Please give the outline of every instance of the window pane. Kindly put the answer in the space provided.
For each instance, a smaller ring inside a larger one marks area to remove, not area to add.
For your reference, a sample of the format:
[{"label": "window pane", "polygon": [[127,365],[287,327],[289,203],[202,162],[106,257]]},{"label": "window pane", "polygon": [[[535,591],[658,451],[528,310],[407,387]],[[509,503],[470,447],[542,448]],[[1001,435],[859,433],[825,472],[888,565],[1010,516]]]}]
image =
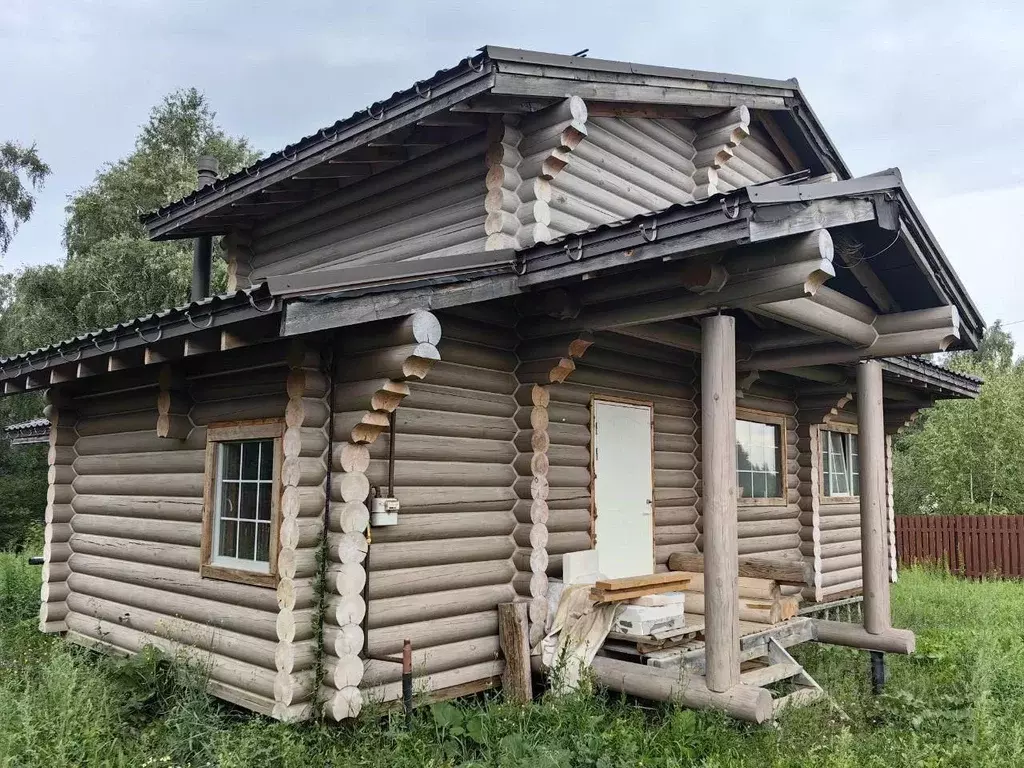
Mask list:
[{"label": "window pane", "polygon": [[855,496],[860,496],[860,485],[859,474],[854,474],[852,478],[853,494]]},{"label": "window pane", "polygon": [[256,524],[252,522],[239,522],[238,545],[238,557],[242,559],[254,560],[255,552]]},{"label": "window pane", "polygon": [[221,488],[220,505],[217,513],[223,518],[230,518],[237,517],[238,493],[238,483],[222,483]]},{"label": "window pane", "polygon": [[255,559],[259,561],[269,562],[269,554],[270,534],[271,526],[268,524],[259,524],[258,522],[257,527],[256,554]]},{"label": "window pane", "polygon": [[236,557],[237,531],[237,522],[230,520],[222,520],[220,524],[220,539],[218,545],[217,555],[225,557]]},{"label": "window pane", "polygon": [[753,493],[753,497],[758,498],[767,498],[768,496],[767,492],[766,473],[759,472],[754,474]]},{"label": "window pane", "polygon": [[258,519],[269,521],[271,519],[272,503],[271,497],[272,491],[272,483],[261,483],[259,486],[259,494]]},{"label": "window pane", "polygon": [[257,492],[257,483],[242,482],[241,484],[239,507],[239,517],[247,519],[254,519],[256,516]]},{"label": "window pane", "polygon": [[781,478],[781,474],[777,471],[768,476],[767,489],[767,497],[776,498],[782,497]]},{"label": "window pane", "polygon": [[261,450],[259,476],[260,480],[271,480],[273,476],[274,452],[274,444],[272,440],[261,441]]},{"label": "window pane", "polygon": [[741,498],[753,498],[753,474],[749,471],[745,471],[738,473],[739,478],[740,494]]},{"label": "window pane", "polygon": [[238,479],[240,476],[240,459],[241,443],[221,443],[221,479],[228,480]]},{"label": "window pane", "polygon": [[259,464],[260,442],[247,442],[242,444],[242,479],[258,479],[259,473]]}]

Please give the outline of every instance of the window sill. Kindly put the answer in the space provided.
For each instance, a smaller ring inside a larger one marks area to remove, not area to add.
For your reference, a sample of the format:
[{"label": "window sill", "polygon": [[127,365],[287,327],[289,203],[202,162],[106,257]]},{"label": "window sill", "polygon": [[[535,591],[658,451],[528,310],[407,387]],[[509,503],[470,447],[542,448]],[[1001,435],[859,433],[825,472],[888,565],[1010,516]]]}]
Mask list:
[{"label": "window sill", "polygon": [[762,498],[749,498],[739,497],[737,500],[737,506],[746,506],[750,507],[761,506],[788,506],[788,500],[782,497]]},{"label": "window sill", "polygon": [[278,583],[278,576],[274,573],[262,573],[255,571],[250,571],[209,564],[203,564],[200,569],[201,577],[215,580],[226,581],[264,587],[276,587]]},{"label": "window sill", "polygon": [[825,504],[847,504],[858,503],[859,505],[860,497],[858,496],[826,496],[822,495],[819,500],[820,503]]}]

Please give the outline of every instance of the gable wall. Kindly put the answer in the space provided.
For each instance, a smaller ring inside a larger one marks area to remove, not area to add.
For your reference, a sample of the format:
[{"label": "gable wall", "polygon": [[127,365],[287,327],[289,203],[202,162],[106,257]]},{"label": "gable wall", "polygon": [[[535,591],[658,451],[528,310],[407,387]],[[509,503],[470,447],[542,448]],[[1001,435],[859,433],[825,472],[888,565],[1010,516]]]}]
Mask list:
[{"label": "gable wall", "polygon": [[482,134],[435,151],[276,218],[253,231],[251,238],[251,281],[257,282],[269,275],[406,260],[412,258],[472,252],[484,249],[484,187],[486,136]]}]

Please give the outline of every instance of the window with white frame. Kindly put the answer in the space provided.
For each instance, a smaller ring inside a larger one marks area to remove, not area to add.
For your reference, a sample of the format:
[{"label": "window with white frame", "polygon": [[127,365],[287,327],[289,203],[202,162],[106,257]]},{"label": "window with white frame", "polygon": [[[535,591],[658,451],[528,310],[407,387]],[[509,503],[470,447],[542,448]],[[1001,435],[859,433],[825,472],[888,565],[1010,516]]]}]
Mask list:
[{"label": "window with white frame", "polygon": [[781,450],[781,427],[777,424],[736,419],[737,479],[741,499],[753,499],[778,498],[782,496]]},{"label": "window with white frame", "polygon": [[840,496],[859,496],[860,487],[858,441],[856,434],[834,431],[822,431],[822,474],[824,495],[829,497]]},{"label": "window with white frame", "polygon": [[258,423],[211,427],[208,431],[206,493],[204,507],[203,576],[272,585],[276,567],[276,529],[278,510],[280,437],[283,425]]}]

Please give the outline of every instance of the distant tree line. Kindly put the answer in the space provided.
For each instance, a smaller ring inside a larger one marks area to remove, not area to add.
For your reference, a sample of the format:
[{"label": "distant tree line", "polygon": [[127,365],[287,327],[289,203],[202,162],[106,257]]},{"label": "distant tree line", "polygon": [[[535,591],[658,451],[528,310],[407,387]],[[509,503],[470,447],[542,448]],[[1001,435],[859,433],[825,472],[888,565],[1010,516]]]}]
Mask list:
[{"label": "distant tree line", "polygon": [[894,447],[894,496],[897,514],[1024,514],[1024,361],[1016,360],[1013,339],[998,320],[988,328],[977,351],[952,353],[944,362],[949,369],[982,377],[984,381],[978,399],[940,401],[935,407],[927,410],[897,438]]}]

